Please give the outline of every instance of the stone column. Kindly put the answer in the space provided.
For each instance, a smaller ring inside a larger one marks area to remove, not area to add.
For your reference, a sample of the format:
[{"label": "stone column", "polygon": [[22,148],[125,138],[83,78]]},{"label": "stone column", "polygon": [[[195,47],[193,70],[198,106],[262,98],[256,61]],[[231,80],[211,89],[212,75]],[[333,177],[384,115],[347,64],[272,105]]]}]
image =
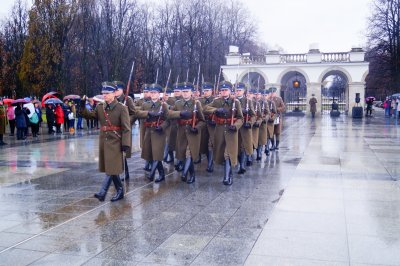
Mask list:
[{"label": "stone column", "polygon": [[311,99],[312,95],[313,94],[314,94],[316,99],[317,99],[317,110],[316,115],[320,115],[321,113],[322,100],[321,97],[321,86],[322,84],[318,82],[312,82],[306,84],[307,86],[306,105],[306,114],[307,116],[311,116],[310,109],[309,100]]},{"label": "stone column", "polygon": [[365,82],[353,82],[348,84],[349,90],[348,96],[349,106],[349,113],[348,113],[351,118],[352,114],[352,108],[357,105],[355,101],[356,95],[356,93],[360,93],[360,102],[358,105],[364,108],[365,102]]}]

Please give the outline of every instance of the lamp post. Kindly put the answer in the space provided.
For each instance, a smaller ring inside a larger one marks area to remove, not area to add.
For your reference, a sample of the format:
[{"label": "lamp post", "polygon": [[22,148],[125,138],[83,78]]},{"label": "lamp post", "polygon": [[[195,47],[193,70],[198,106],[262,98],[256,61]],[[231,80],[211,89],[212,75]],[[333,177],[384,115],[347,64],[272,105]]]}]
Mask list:
[{"label": "lamp post", "polygon": [[300,92],[300,82],[297,78],[297,72],[296,74],[296,78],[293,82],[293,88],[296,89],[297,93],[297,106],[296,106],[294,111],[298,112],[300,111],[299,104],[300,98],[299,100]]}]

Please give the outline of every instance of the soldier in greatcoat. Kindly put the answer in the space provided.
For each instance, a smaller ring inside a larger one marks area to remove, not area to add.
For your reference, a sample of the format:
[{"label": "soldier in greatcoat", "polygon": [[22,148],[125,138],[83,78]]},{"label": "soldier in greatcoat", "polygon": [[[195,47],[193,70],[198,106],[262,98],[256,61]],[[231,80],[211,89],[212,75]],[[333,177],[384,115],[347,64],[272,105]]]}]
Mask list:
[{"label": "soldier in greatcoat", "polygon": [[277,112],[276,117],[274,121],[274,141],[272,141],[272,146],[271,150],[278,150],[279,148],[281,131],[282,131],[283,120],[283,116],[282,116],[285,111],[285,105],[282,98],[276,94],[277,89],[275,87],[271,87],[270,89],[272,94],[271,96],[271,100],[275,103]]},{"label": "soldier in greatcoat", "polygon": [[109,187],[112,181],[116,189],[116,194],[112,197],[111,201],[116,201],[122,199],[124,196],[124,189],[119,175],[124,171],[124,164],[123,153],[130,150],[131,140],[131,128],[128,110],[127,107],[120,103],[115,98],[115,92],[116,88],[114,84],[110,82],[104,82],[102,85],[102,92],[105,102],[97,104],[96,108],[92,111],[90,111],[85,108],[86,96],[83,97],[80,106],[80,112],[83,117],[87,119],[98,119],[100,124],[99,145],[99,168],[100,172],[105,172],[106,176],[101,187],[99,192],[94,195],[99,201],[104,201]]},{"label": "soldier in greatcoat", "polygon": [[269,108],[266,102],[265,95],[267,94],[267,90],[263,89],[260,94],[257,95],[257,98],[260,105],[261,117],[260,116],[261,121],[259,129],[259,134],[257,150],[257,156],[256,160],[259,161],[262,159],[262,148],[267,142],[267,122],[269,118],[270,113],[269,112]]},{"label": "soldier in greatcoat", "polygon": [[[128,113],[129,113],[131,129],[135,120],[135,105],[133,100],[129,95],[125,95],[124,93],[125,85],[123,82],[119,81],[115,81],[113,82],[116,87],[115,95],[118,102],[122,103],[124,105],[128,108]],[[129,170],[127,162],[127,158],[131,158],[132,150],[132,135],[130,135],[130,144],[131,142],[130,148],[127,152],[126,150],[125,159],[125,179],[129,180]]]},{"label": "soldier in greatcoat", "polygon": [[[140,109],[136,110],[137,114],[137,117],[143,119],[143,125],[145,129],[141,156],[144,160],[152,162],[148,179],[157,183],[163,181],[165,178],[165,174],[162,162],[163,158],[163,150],[166,140],[166,130],[169,125],[169,121],[167,119],[168,111],[168,107],[166,103],[160,101],[160,94],[162,90],[161,86],[157,84],[152,84],[149,88],[151,100],[143,103]],[[155,179],[155,173],[157,169],[159,174]]]},{"label": "soldier in greatcoat", "polygon": [[265,152],[266,156],[269,156],[270,154],[270,146],[274,136],[274,123],[276,116],[277,112],[275,104],[271,99],[272,94],[270,89],[266,92],[268,93],[266,97],[266,102],[269,108],[270,113],[269,118],[267,121],[267,143],[265,147]]},{"label": "soldier in greatcoat", "polygon": [[[173,130],[175,121],[170,121],[170,125],[167,129],[166,136],[166,143],[164,153],[164,162],[169,163],[174,163],[174,153],[176,142],[176,132],[175,130],[171,136],[171,131]],[[167,104],[169,109],[172,109],[176,101],[176,98],[172,95],[175,91],[171,88],[167,88],[164,95],[164,100]],[[175,83],[174,88],[176,85]]]},{"label": "soldier in greatcoat", "polygon": [[1,97],[0,99],[0,146],[2,146],[8,144],[4,142],[3,137],[5,133],[7,124],[8,124],[7,114],[7,110],[6,105],[5,106]]},{"label": "soldier in greatcoat", "polygon": [[[141,98],[135,101],[135,107],[136,109],[140,109],[144,103],[150,101],[150,93],[149,89],[150,85],[148,84],[143,84],[142,87],[143,94],[143,98]],[[143,144],[144,136],[145,132],[144,121],[143,119],[140,119],[139,122],[140,146],[140,148],[143,148]],[[146,171],[150,171],[151,169],[151,163],[150,161],[146,161],[145,163],[145,167],[143,169]]]},{"label": "soldier in greatcoat", "polygon": [[250,99],[244,95],[246,88],[244,83],[240,82],[236,84],[236,97],[239,101],[242,107],[243,119],[244,121],[242,126],[239,130],[238,142],[239,158],[239,169],[238,174],[242,174],[246,173],[245,164],[247,156],[253,154],[252,130],[252,126],[255,121],[255,114],[252,103]]},{"label": "soldier in greatcoat", "polygon": [[213,85],[208,82],[203,82],[201,86],[202,86],[203,97],[198,98],[201,104],[203,109],[203,113],[205,118],[206,126],[202,128],[201,132],[200,153],[207,155],[207,167],[206,171],[211,173],[213,170],[213,141],[215,128],[216,124],[214,118],[214,114],[204,110],[206,106],[213,102],[215,98],[212,94],[213,89]]},{"label": "soldier in greatcoat", "polygon": [[232,171],[231,167],[237,165],[238,149],[238,131],[243,123],[243,118],[242,109],[240,103],[237,99],[231,97],[232,87],[232,83],[223,80],[219,85],[220,97],[214,100],[212,103],[205,107],[206,112],[213,112],[215,115],[216,128],[215,129],[213,146],[214,160],[217,164],[221,164],[225,163],[224,172],[223,184],[227,185],[231,185],[233,181],[232,178]]},{"label": "soldier in greatcoat", "polygon": [[[175,102],[174,106],[170,112],[170,119],[177,119],[178,128],[177,133],[177,139],[179,140],[176,144],[176,158],[181,161],[185,161],[182,177],[182,181],[186,182],[189,184],[195,182],[195,176],[194,161],[198,159],[200,151],[201,130],[205,125],[205,121],[201,104],[198,100],[193,99],[192,95],[195,89],[192,83],[184,81],[182,91],[182,99]],[[187,176],[189,172],[190,176],[188,178]]]},{"label": "soldier in greatcoat", "polygon": [[[173,154],[174,151],[176,151],[177,135],[177,131],[178,127],[177,122],[176,120],[171,120],[171,131],[168,143],[169,145],[169,152]],[[183,86],[182,83],[176,83],[173,85],[174,101],[175,102],[182,99],[182,90]],[[175,168],[178,172],[183,171],[184,165],[184,161],[178,159],[176,165],[175,163]],[[171,105],[171,108],[173,108],[173,105]]]}]

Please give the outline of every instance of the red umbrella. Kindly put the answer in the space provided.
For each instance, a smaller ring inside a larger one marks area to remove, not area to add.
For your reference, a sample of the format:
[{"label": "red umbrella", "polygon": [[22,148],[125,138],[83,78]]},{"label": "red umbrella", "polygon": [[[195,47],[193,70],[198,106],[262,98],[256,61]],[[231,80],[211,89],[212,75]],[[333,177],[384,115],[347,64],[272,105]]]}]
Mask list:
[{"label": "red umbrella", "polygon": [[50,92],[46,94],[42,97],[42,106],[44,105],[46,100],[52,98],[58,98],[54,95],[58,94],[58,92]]},{"label": "red umbrella", "polygon": [[93,97],[93,100],[97,102],[104,102],[104,96],[102,95],[97,95]]},{"label": "red umbrella", "polygon": [[13,102],[15,100],[7,98],[5,99],[3,99],[3,103],[9,105],[10,106]]}]

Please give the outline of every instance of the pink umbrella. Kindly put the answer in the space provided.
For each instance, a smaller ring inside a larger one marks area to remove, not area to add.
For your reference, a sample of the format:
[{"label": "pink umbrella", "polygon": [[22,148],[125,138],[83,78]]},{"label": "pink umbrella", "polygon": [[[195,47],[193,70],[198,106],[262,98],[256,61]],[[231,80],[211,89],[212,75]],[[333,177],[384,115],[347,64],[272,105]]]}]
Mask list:
[{"label": "pink umbrella", "polygon": [[31,102],[25,99],[17,99],[13,101],[12,104],[14,106],[19,104],[20,103],[24,104],[27,103]]},{"label": "pink umbrella", "polygon": [[68,100],[78,100],[82,98],[78,95],[74,95],[70,94],[72,95],[68,95],[63,98],[63,101]]}]

